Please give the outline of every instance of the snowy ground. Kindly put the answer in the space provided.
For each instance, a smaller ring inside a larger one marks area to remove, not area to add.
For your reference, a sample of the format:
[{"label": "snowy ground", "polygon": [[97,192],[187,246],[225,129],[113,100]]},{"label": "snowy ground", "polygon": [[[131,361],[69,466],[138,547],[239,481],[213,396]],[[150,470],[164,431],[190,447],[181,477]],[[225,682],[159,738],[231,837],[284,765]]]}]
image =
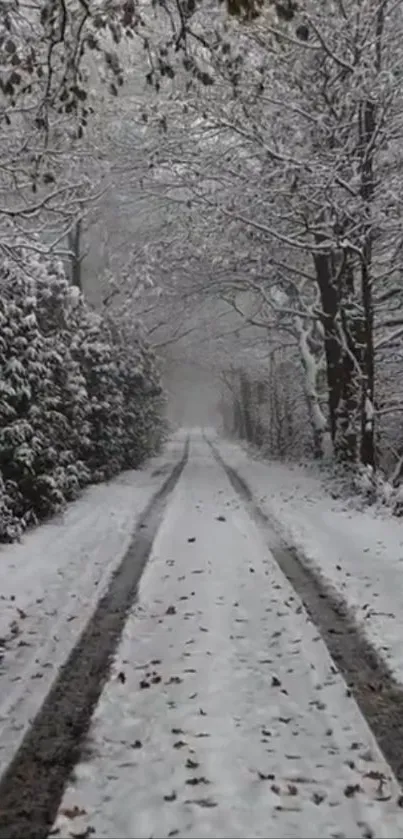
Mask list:
[{"label": "snowy ground", "polygon": [[317,571],[347,600],[368,637],[388,662],[397,679],[403,683],[403,520],[374,514],[371,510],[362,512],[350,509],[345,502],[333,499],[327,494],[320,479],[308,474],[302,467],[252,460],[239,445],[219,441],[219,449],[222,456],[247,482],[263,510],[276,519],[280,530],[287,542],[298,549],[300,557]]},{"label": "snowy ground", "polygon": [[142,580],[139,599],[128,621],[114,664],[112,677],[104,690],[94,716],[87,750],[65,793],[54,828],[57,836],[136,837],[302,837],[394,837],[403,835],[403,810],[398,807],[399,790],[365,723],[300,602],[268,550],[266,542],[236,496],[205,442],[193,437],[188,464],[172,496]]},{"label": "snowy ground", "polygon": [[21,544],[0,547],[0,771],[9,761],[24,733],[29,722],[38,710],[60,666],[64,662],[92,612],[95,604],[106,588],[111,574],[127,550],[137,519],[182,453],[184,440],[177,436],[161,457],[155,458],[143,470],[126,472],[114,481],[87,489],[81,498],[69,506],[61,516],[25,535]]}]

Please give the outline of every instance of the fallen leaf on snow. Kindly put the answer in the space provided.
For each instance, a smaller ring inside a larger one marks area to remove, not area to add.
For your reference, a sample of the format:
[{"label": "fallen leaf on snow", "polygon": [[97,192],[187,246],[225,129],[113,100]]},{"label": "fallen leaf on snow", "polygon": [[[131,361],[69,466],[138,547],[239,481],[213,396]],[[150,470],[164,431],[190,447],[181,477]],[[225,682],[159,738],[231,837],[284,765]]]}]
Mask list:
[{"label": "fallen leaf on snow", "polygon": [[198,762],[193,760],[190,758],[188,758],[185,765],[187,769],[195,769],[199,767],[199,763]]},{"label": "fallen leaf on snow", "polygon": [[196,777],[190,778],[186,780],[186,784],[194,786],[201,784],[207,784],[211,783],[203,776],[200,777]]},{"label": "fallen leaf on snow", "polygon": [[358,784],[348,784],[344,789],[344,795],[349,798],[354,797],[356,793],[361,792],[362,792],[362,787]]},{"label": "fallen leaf on snow", "polygon": [[73,819],[87,814],[86,810],[75,805],[74,807],[70,808],[64,808],[60,810],[61,815],[65,816],[66,818]]},{"label": "fallen leaf on snow", "polygon": [[204,808],[212,808],[218,806],[216,802],[210,798],[204,798],[200,799],[190,799],[185,802],[186,803],[192,803]]}]

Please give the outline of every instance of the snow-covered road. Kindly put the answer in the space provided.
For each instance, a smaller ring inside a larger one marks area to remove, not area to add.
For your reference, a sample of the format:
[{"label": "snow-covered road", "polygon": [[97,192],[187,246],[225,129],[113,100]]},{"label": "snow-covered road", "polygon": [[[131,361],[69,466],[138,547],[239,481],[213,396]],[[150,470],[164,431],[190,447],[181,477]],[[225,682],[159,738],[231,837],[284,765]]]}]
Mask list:
[{"label": "snow-covered road", "polygon": [[107,590],[111,575],[128,549],[137,521],[182,452],[184,438],[177,434],[160,457],[155,457],[144,469],[125,472],[111,482],[90,487],[58,517],[26,534],[20,544],[0,546],[1,581],[0,586],[0,772],[7,765],[45,698],[58,672],[91,616],[97,602]]},{"label": "snow-covered road", "polygon": [[202,437],[192,436],[189,461],[170,500],[141,583],[138,601],[127,622],[110,677],[94,715],[88,746],[66,790],[53,830],[57,836],[141,837],[395,837],[403,835],[403,818],[399,788],[353,698],[335,667],[320,636],[270,552],[264,535],[252,520]]}]

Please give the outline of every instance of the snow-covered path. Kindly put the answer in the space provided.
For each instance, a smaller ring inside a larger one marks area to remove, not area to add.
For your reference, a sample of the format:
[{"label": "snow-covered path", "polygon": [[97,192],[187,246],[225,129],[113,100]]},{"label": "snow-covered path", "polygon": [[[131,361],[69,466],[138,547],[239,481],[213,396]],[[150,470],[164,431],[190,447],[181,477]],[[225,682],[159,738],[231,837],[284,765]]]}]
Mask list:
[{"label": "snow-covered path", "polygon": [[178,433],[162,455],[154,458],[141,470],[129,470],[111,482],[90,487],[58,517],[26,534],[20,544],[0,547],[0,772],[7,765],[45,698],[60,667],[66,659],[94,610],[97,601],[107,590],[112,573],[126,552],[140,516],[182,453],[184,438]]},{"label": "snow-covered path", "polygon": [[399,806],[399,789],[379,751],[369,729],[297,597],[267,548],[265,537],[253,523],[205,441],[193,437],[187,466],[172,496],[141,583],[139,599],[128,620],[109,680],[94,715],[88,747],[66,790],[54,828],[57,836],[145,837],[394,837],[403,835],[403,811]]}]

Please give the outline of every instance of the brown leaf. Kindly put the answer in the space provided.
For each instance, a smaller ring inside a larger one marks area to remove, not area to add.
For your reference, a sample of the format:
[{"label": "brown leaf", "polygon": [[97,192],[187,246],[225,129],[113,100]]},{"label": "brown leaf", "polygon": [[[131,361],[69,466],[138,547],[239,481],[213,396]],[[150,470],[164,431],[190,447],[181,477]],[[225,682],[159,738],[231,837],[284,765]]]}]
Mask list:
[{"label": "brown leaf", "polygon": [[325,795],[321,793],[315,791],[312,796],[312,801],[317,805],[318,805],[324,801],[325,797]]},{"label": "brown leaf", "polygon": [[354,797],[356,793],[361,792],[362,790],[361,786],[358,784],[348,784],[344,789],[344,795],[349,798]]},{"label": "brown leaf", "polygon": [[384,781],[385,777],[384,773],[381,772],[377,770],[371,770],[364,774],[364,777],[367,777],[373,780]]},{"label": "brown leaf", "polygon": [[60,813],[70,819],[74,819],[83,815],[87,815],[87,811],[75,805],[74,807],[70,808],[65,808],[61,809]]},{"label": "brown leaf", "polygon": [[184,803],[192,803],[196,804],[201,807],[206,808],[213,808],[217,806],[217,802],[214,801],[210,798],[203,798],[201,799],[194,799],[188,800]]},{"label": "brown leaf", "polygon": [[188,758],[185,765],[187,769],[195,769],[199,767],[199,763],[198,762],[193,760],[190,758]]},{"label": "brown leaf", "polygon": [[210,782],[203,776],[199,777],[196,777],[190,778],[186,780],[186,784],[194,786],[201,784],[209,784]]}]

